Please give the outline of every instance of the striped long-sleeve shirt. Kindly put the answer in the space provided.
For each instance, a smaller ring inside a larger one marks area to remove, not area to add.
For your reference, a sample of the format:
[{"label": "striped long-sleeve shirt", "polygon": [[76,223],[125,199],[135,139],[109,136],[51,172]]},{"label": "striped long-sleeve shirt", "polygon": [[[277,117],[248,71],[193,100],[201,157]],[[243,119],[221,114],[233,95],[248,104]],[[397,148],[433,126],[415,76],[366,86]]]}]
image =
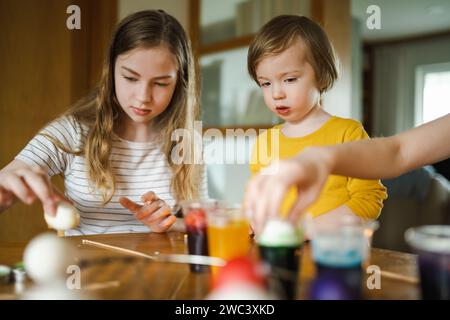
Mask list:
[{"label": "striped long-sleeve shirt", "polygon": [[[116,184],[116,189],[111,201],[104,205],[100,191],[94,188],[89,182],[85,160],[84,156],[77,156],[62,151],[49,139],[45,135],[37,134],[15,158],[32,165],[37,165],[47,171],[50,176],[61,174],[64,178],[65,194],[74,204],[80,213],[81,219],[79,227],[73,230],[66,231],[66,235],[73,235],[107,233],[142,232],[148,232],[149,228],[136,219],[130,211],[120,205],[118,201],[120,197],[125,196],[136,202],[141,203],[140,198],[145,192],[152,191],[170,206],[175,206],[175,200],[170,187],[172,175],[171,170],[166,161],[158,143],[143,143],[126,141],[115,135],[112,138],[112,147],[110,157],[111,164]],[[88,130],[72,117],[63,117],[54,121],[41,131],[55,138],[74,151],[79,149],[87,134]],[[208,199],[206,174],[204,169],[199,198]]]}]

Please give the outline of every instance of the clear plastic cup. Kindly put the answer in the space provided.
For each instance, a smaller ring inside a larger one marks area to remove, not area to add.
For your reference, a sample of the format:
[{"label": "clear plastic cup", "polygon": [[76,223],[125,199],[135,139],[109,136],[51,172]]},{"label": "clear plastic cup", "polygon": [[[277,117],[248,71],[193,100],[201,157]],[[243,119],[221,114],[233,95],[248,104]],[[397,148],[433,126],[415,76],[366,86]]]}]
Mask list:
[{"label": "clear plastic cup", "polygon": [[422,298],[428,300],[450,300],[450,225],[428,225],[408,229],[405,233],[405,239],[409,245],[418,255],[418,260]]},{"label": "clear plastic cup", "polygon": [[[207,216],[208,251],[211,256],[222,258],[228,260],[247,255],[250,249],[250,242],[249,223],[241,208],[236,206],[225,208],[227,207],[211,207],[206,210]],[[216,275],[218,271],[218,267],[212,267],[213,275]]]},{"label": "clear plastic cup", "polygon": [[[224,202],[211,199],[213,200],[199,201],[182,201],[180,204],[182,209],[187,236],[187,241],[188,253],[194,255],[200,255],[209,256],[208,248],[207,223],[206,213],[209,209],[216,208],[220,208],[225,206]],[[204,272],[209,270],[208,265],[190,264],[190,270],[193,272]]]},{"label": "clear plastic cup", "polygon": [[370,257],[371,244],[374,231],[379,227],[377,221],[363,221],[356,217],[349,216],[341,219],[332,224],[323,226],[314,225],[314,222],[309,226],[311,237],[313,259],[316,265],[317,271],[317,276],[310,290],[310,298],[321,300],[353,300],[362,298],[362,269],[363,265]]}]

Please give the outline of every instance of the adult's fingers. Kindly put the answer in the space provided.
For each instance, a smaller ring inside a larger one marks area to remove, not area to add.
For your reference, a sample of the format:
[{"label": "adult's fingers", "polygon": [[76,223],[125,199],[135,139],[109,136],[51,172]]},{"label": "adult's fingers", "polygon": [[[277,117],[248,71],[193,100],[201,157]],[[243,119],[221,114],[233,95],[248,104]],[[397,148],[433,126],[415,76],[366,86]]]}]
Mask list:
[{"label": "adult's fingers", "polygon": [[247,186],[245,195],[244,206],[245,213],[251,224],[256,228],[257,218],[257,206],[261,191],[261,185],[265,177],[261,175],[255,175],[250,181]]},{"label": "adult's fingers", "polygon": [[258,234],[262,232],[263,226],[266,219],[267,198],[268,198],[267,193],[268,183],[269,177],[265,177],[259,181],[259,187],[260,193],[259,193],[257,202],[255,208],[254,216],[255,228],[256,233]]},{"label": "adult's fingers", "polygon": [[274,218],[280,216],[280,208],[283,200],[290,186],[284,183],[274,179],[266,184],[266,190],[264,190],[263,195],[265,198],[265,216]]},{"label": "adult's fingers", "polygon": [[254,218],[254,213],[256,209],[257,199],[258,201],[259,187],[259,182],[261,177],[258,175],[251,179],[246,188],[244,199],[244,212],[249,220],[253,220]]},{"label": "adult's fingers", "polygon": [[319,170],[313,171],[309,170],[309,180],[306,176],[303,180],[301,179],[297,179],[297,185],[299,194],[297,200],[295,204],[292,208],[289,214],[289,219],[294,222],[296,222],[306,209],[317,200],[326,182],[328,176],[325,170],[320,170],[320,168],[321,167],[317,167]]},{"label": "adult's fingers", "polygon": [[303,214],[308,207],[316,200],[319,195],[321,189],[319,188],[314,188],[302,192],[300,189],[299,193],[298,198],[292,207],[288,215],[288,219],[295,224],[298,220]]},{"label": "adult's fingers", "polygon": [[268,177],[264,182],[261,188],[261,191],[259,196],[257,214],[257,232],[262,232],[268,219],[280,217],[280,210],[281,204],[289,187],[289,186],[279,180],[280,178],[277,176],[273,177]]}]

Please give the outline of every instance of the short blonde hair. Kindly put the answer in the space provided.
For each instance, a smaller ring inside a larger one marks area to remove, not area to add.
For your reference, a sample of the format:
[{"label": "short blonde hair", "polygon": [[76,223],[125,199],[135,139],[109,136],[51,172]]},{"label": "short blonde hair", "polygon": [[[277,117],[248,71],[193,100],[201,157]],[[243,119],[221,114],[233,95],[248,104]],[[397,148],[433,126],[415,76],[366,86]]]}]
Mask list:
[{"label": "short blonde hair", "polygon": [[257,82],[256,68],[261,61],[268,56],[279,54],[287,49],[300,39],[303,41],[306,47],[306,58],[313,68],[320,93],[324,93],[331,88],[338,77],[337,60],[333,47],[324,31],[318,24],[304,16],[288,15],[282,15],[274,18],[265,24],[255,37],[250,45],[247,58],[248,71],[253,80]]}]

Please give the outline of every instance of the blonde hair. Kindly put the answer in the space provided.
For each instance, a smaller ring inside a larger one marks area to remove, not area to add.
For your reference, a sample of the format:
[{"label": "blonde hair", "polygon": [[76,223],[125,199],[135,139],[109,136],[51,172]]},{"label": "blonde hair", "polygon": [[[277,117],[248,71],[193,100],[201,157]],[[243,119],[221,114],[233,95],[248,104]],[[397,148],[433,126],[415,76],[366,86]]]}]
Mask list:
[{"label": "blonde hair", "polygon": [[[72,154],[84,155],[90,182],[102,192],[104,204],[110,201],[115,191],[115,181],[109,158],[112,146],[112,137],[115,120],[122,110],[115,94],[114,77],[115,62],[118,56],[138,47],[149,48],[165,45],[176,58],[178,65],[178,80],[170,103],[166,110],[152,120],[156,128],[160,133],[161,150],[164,154],[167,162],[173,173],[171,184],[171,188],[177,201],[197,198],[201,173],[198,166],[184,161],[180,164],[172,162],[171,153],[177,141],[171,141],[171,135],[174,130],[181,128],[194,133],[194,121],[198,119],[199,109],[197,79],[191,47],[190,43],[183,28],[175,18],[161,10],[148,10],[135,13],[123,19],[117,27],[112,38],[108,54],[105,60],[100,81],[97,89],[93,93],[79,101],[62,116],[72,116],[80,123],[86,125],[89,129],[88,133],[79,150],[70,150],[59,141],[47,135],[59,148]],[[193,153],[194,143],[184,143],[191,150],[187,150],[186,154]],[[192,137],[183,137],[184,140]]]},{"label": "blonde hair", "polygon": [[337,65],[337,58],[333,48],[326,34],[318,24],[304,16],[286,15],[281,15],[267,22],[257,34],[250,45],[247,58],[248,71],[251,77],[257,82],[256,67],[267,56],[279,54],[287,49],[300,39],[303,41],[306,47],[306,58],[313,68],[315,75],[319,91],[322,94],[331,88],[338,77]]}]

